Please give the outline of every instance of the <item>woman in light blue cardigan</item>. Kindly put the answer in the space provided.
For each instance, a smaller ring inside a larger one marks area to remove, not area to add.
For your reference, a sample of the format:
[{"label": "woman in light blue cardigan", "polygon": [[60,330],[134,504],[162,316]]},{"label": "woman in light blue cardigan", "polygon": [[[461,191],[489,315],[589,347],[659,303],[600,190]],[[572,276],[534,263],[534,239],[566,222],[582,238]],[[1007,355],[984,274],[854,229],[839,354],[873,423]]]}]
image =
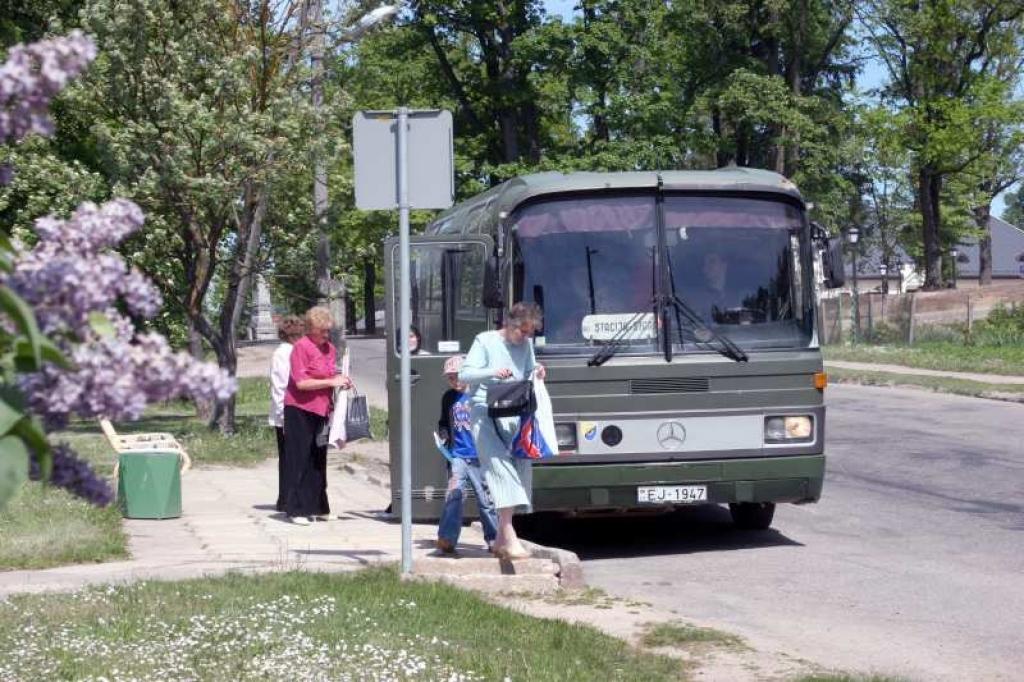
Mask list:
[{"label": "woman in light blue cardigan", "polygon": [[526,558],[529,554],[520,542],[512,524],[513,513],[518,510],[528,512],[531,508],[532,471],[530,460],[513,458],[509,449],[519,425],[518,417],[496,419],[500,434],[496,432],[494,420],[487,413],[487,391],[489,386],[509,379],[520,380],[527,378],[536,370],[536,378],[544,379],[544,367],[536,363],[531,339],[541,325],[542,315],[540,308],[534,303],[517,303],[507,312],[503,329],[478,334],[459,372],[459,380],[468,384],[471,397],[472,432],[488,486],[498,514],[498,527],[493,549],[496,556],[509,559]]}]

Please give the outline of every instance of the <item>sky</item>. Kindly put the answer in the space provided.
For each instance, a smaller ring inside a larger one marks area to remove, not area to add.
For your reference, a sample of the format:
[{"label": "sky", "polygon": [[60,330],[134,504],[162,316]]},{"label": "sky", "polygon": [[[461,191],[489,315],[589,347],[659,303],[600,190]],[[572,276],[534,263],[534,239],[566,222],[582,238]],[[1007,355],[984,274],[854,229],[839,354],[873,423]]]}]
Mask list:
[{"label": "sky", "polygon": [[[865,91],[877,87],[883,83],[887,76],[884,66],[877,61],[872,60],[865,63],[864,68],[857,78],[858,89]],[[579,0],[546,0],[544,4],[549,15],[559,15],[567,22],[571,21],[576,13],[574,7]],[[992,210],[994,215],[1000,216],[1005,209],[1004,195],[1000,194],[993,203]]]}]

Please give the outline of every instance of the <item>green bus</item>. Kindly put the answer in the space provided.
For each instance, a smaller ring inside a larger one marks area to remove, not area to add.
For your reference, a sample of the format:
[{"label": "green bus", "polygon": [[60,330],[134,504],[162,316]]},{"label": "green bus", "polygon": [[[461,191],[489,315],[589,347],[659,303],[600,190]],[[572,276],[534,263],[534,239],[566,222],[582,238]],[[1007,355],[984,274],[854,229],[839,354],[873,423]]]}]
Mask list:
[{"label": "green bus", "polygon": [[[807,205],[795,185],[775,172],[730,167],[712,171],[535,174],[511,179],[444,212],[411,242],[411,319],[421,343],[412,357],[412,507],[415,520],[438,519],[446,490],[446,469],[433,441],[446,383],[441,369],[448,356],[467,352],[476,334],[500,325],[502,312],[516,301],[535,301],[544,311],[544,325],[533,340],[537,357],[548,369],[547,386],[555,416],[559,456],[534,464],[533,511],[590,514],[672,509],[686,504],[728,504],[737,527],[764,529],[771,524],[777,502],[814,503],[821,495],[825,464],[825,381],[816,325],[816,279],[828,287],[842,286],[840,243],[807,219]],[[390,416],[399,419],[398,239],[385,245],[387,358]],[[400,509],[400,443],[391,439],[393,509]]]}]

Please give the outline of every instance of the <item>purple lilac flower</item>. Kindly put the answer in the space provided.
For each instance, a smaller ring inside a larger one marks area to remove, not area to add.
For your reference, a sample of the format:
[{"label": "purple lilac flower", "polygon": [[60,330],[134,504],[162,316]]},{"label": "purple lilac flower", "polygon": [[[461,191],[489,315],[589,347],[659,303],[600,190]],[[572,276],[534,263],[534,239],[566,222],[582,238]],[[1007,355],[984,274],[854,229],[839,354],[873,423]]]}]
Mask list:
[{"label": "purple lilac flower", "polygon": [[[96,474],[85,460],[79,459],[74,451],[65,443],[60,443],[52,450],[52,470],[49,482],[97,506],[103,507],[113,503],[114,493],[107,481]],[[39,480],[42,474],[37,460],[33,458],[30,464],[30,479]]]},{"label": "purple lilac flower", "polygon": [[[138,334],[130,320],[117,311],[119,305],[145,319],[157,314],[163,301],[153,284],[140,272],[130,268],[112,248],[143,225],[144,215],[134,203],[120,199],[101,205],[83,203],[67,221],[50,216],[35,221],[39,242],[30,249],[16,248],[13,273],[4,281],[34,307],[41,329],[57,343],[73,363],[72,370],[48,366],[41,371],[23,376],[19,381],[30,407],[51,429],[66,423],[71,415],[86,417],[103,416],[116,420],[138,420],[148,404],[185,396],[205,400],[227,399],[236,389],[235,380],[214,364],[198,362],[185,353],[175,353],[163,337],[153,333]],[[95,315],[106,317],[113,334],[94,327]]]},{"label": "purple lilac flower", "polygon": [[10,49],[6,62],[0,65],[0,143],[16,142],[32,133],[52,135],[53,125],[49,115],[49,105],[52,99],[96,57],[96,48],[92,39],[76,29],[66,36],[41,41],[28,45],[17,45]]}]

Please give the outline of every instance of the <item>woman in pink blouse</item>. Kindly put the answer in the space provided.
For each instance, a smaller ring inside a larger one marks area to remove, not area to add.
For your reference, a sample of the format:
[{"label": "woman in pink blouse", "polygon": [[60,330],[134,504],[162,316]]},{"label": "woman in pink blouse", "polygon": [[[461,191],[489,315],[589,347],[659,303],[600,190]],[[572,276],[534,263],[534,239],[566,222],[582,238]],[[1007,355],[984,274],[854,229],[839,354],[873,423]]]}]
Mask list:
[{"label": "woman in pink blouse", "polygon": [[285,510],[294,524],[309,525],[315,517],[326,521],[330,512],[326,490],[326,445],[317,445],[317,436],[326,426],[335,387],[348,388],[352,385],[349,377],[336,373],[336,349],[328,340],[332,319],[327,307],[313,307],[305,314],[306,334],[294,344],[290,358],[290,375],[284,399],[284,433],[288,471]]}]

